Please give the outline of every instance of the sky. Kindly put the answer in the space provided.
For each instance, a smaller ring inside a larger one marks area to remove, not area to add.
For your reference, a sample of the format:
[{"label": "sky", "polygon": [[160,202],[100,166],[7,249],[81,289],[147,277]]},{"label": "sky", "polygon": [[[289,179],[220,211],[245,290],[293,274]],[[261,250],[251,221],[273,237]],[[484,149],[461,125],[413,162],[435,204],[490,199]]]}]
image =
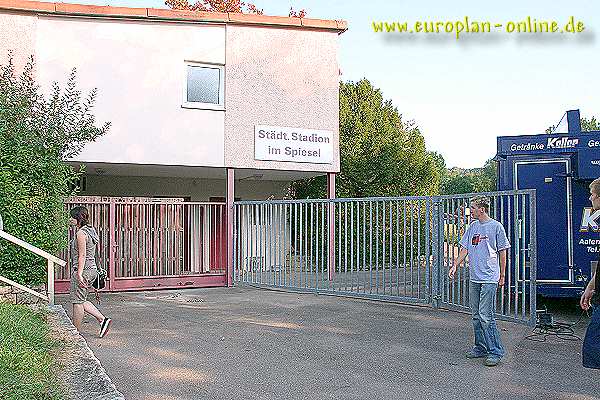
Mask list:
[{"label": "sky", "polygon": [[[339,61],[343,81],[356,81],[365,78],[382,91],[384,98],[391,99],[405,120],[412,120],[420,129],[425,138],[427,148],[442,154],[448,167],[472,168],[481,166],[496,153],[496,137],[503,136],[543,133],[548,126],[557,124],[566,110],[580,109],[582,117],[600,116],[600,1],[592,0],[553,1],[541,0],[505,0],[496,2],[476,0],[396,0],[392,1],[324,0],[257,0],[253,3],[268,15],[287,15],[291,5],[297,10],[306,9],[308,18],[341,19],[348,21],[349,30],[340,36]],[[453,34],[426,34],[374,33],[372,21],[407,22],[413,26],[416,21],[463,21],[466,15],[470,21],[489,21],[493,24],[523,21],[528,16],[539,21],[557,21],[560,29],[573,17],[584,24],[583,32],[575,34],[534,34],[498,32],[485,34],[463,34],[458,41]],[[76,3],[138,7],[165,7],[161,0],[77,0]]]}]

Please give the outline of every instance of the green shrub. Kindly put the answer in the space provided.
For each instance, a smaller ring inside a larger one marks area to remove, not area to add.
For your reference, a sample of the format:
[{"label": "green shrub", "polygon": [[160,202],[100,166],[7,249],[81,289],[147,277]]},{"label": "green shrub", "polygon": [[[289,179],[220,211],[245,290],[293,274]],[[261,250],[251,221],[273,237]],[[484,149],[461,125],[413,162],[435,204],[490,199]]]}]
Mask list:
[{"label": "green shrub", "polygon": [[[46,100],[34,78],[34,62],[32,56],[21,74],[17,76],[10,53],[8,64],[0,66],[0,213],[3,218],[5,231],[55,255],[66,245],[67,229],[67,216],[63,209],[64,199],[73,194],[82,171],[77,171],[63,161],[78,154],[86,143],[93,141],[109,129],[108,122],[99,128],[95,126],[95,118],[90,112],[93,107],[96,95],[95,88],[85,99],[76,87],[76,71],[72,70],[63,91],[56,82]],[[46,281],[46,264],[45,260],[4,240],[0,240],[0,275],[24,284],[38,284]]]}]

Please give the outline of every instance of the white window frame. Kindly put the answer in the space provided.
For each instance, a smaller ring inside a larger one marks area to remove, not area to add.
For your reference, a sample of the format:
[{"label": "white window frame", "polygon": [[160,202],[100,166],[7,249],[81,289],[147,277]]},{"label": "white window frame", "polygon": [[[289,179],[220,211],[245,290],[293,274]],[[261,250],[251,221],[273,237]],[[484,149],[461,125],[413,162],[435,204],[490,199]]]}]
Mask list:
[{"label": "white window frame", "polygon": [[[225,111],[225,100],[224,96],[225,86],[225,68],[223,64],[202,63],[191,61],[184,61],[183,83],[182,102],[181,108],[214,110]],[[188,82],[188,67],[202,67],[215,69],[215,68],[219,69],[219,98],[220,104],[196,102],[187,102]]]}]

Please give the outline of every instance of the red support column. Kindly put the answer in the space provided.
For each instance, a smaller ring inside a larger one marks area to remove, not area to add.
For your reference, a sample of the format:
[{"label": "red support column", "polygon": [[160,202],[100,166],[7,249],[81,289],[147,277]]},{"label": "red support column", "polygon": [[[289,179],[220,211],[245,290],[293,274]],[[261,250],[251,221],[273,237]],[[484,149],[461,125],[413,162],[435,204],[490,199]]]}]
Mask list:
[{"label": "red support column", "polygon": [[234,192],[235,190],[234,169],[227,167],[226,201],[226,221],[227,251],[226,274],[227,287],[231,287],[233,284],[233,272],[234,264],[233,255],[234,251],[233,247],[234,243],[234,200],[235,196]]},{"label": "red support column", "polygon": [[109,277],[108,288],[110,290],[115,290],[116,272],[116,266],[115,257],[117,249],[116,238],[116,208],[114,200],[111,199],[109,206],[109,211],[108,215],[109,219],[109,240],[108,255],[109,259],[108,266],[108,279]]},{"label": "red support column", "polygon": [[[329,201],[328,208],[328,230],[329,252],[328,256],[329,266],[329,281],[333,280],[335,268],[335,203]],[[327,178],[327,198],[331,200],[336,198],[335,183],[336,173],[328,173]]]}]

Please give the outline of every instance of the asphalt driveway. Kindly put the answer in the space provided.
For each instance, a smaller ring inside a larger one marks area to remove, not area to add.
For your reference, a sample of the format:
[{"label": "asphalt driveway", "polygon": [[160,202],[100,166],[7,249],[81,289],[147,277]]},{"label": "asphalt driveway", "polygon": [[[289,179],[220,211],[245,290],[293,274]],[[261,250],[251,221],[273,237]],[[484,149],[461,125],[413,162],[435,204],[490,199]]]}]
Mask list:
[{"label": "asphalt driveway", "polygon": [[[104,296],[100,308],[115,320],[111,332],[103,339],[98,339],[96,321],[87,316],[83,328],[83,335],[117,387],[129,399],[244,399],[467,399],[471,398],[508,399],[600,399],[599,372],[581,367],[581,342],[550,339],[544,343],[525,340],[531,329],[517,324],[499,322],[507,354],[502,364],[494,368],[485,367],[481,360],[466,360],[463,353],[471,344],[471,324],[469,315],[420,307],[334,297],[280,292],[248,288],[215,288],[109,294]],[[586,320],[576,327],[576,333],[583,334]],[[69,300],[64,296],[57,299],[64,304]]]}]

